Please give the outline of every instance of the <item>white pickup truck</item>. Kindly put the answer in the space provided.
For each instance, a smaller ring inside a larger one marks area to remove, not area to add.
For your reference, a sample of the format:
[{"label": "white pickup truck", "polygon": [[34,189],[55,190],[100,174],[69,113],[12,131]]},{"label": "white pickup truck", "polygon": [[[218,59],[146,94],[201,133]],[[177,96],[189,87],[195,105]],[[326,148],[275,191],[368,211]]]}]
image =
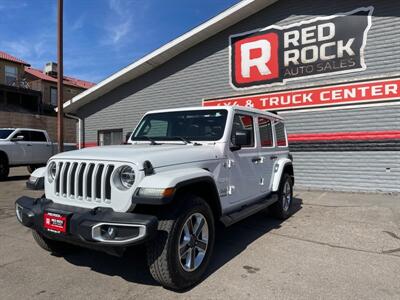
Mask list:
[{"label": "white pickup truck", "polygon": [[[50,157],[57,153],[57,145],[51,142],[49,136],[45,130],[32,129],[26,128],[0,128],[0,180],[5,180],[8,176],[10,167],[27,166],[30,173],[34,171],[37,167],[44,166]],[[64,145],[65,150],[72,150],[76,148],[74,144]]]}]

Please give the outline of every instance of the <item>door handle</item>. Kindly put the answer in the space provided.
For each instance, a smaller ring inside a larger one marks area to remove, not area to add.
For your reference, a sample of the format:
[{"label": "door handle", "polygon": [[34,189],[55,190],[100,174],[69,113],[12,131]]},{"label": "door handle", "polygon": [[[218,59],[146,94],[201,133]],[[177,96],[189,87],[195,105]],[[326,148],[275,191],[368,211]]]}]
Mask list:
[{"label": "door handle", "polygon": [[262,161],[262,158],[260,157],[253,157],[252,160],[253,163],[258,163]]},{"label": "door handle", "polygon": [[269,157],[271,158],[269,159],[274,160],[278,158],[276,155],[273,155]]},{"label": "door handle", "polygon": [[27,144],[27,146],[32,146],[32,144]]}]

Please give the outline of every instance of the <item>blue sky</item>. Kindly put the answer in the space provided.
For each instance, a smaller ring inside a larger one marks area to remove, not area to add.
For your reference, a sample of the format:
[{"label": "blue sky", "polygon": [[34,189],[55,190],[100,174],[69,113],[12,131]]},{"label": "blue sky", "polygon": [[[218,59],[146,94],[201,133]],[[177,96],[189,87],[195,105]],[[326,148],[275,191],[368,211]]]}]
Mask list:
[{"label": "blue sky", "polygon": [[[98,82],[141,57],[205,21],[238,2],[238,0],[87,0],[64,0],[64,75],[74,76],[83,79]],[[46,62],[56,60],[56,30],[57,0],[0,0],[0,49],[28,62],[34,67],[41,69]]]}]

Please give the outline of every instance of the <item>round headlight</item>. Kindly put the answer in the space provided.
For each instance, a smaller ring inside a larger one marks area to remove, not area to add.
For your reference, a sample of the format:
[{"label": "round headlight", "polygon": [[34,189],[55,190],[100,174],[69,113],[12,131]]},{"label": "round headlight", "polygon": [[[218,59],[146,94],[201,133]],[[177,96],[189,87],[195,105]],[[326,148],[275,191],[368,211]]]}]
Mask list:
[{"label": "round headlight", "polygon": [[131,188],[135,181],[135,173],[133,169],[129,166],[124,166],[120,167],[117,173],[117,178],[118,182],[116,182],[117,187],[121,189],[127,189]]},{"label": "round headlight", "polygon": [[56,176],[57,167],[55,162],[51,162],[48,167],[48,180],[51,184],[55,178]]}]

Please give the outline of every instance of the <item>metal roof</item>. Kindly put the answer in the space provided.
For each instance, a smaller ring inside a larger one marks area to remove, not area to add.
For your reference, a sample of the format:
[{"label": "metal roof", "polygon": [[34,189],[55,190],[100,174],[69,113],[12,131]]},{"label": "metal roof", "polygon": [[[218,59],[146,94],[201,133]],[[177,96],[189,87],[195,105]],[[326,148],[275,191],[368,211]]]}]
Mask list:
[{"label": "metal roof", "polygon": [[29,64],[21,59],[15,57],[3,51],[0,51],[0,59],[10,61],[16,63],[22,64],[27,66],[31,66]]},{"label": "metal roof", "polygon": [[[87,89],[95,85],[95,83],[90,82],[78,79],[72,77],[64,76],[64,82],[63,80],[64,85],[72,86],[81,88],[86,89]],[[42,72],[41,70],[29,67],[25,67],[25,72],[42,80],[57,83],[57,78],[48,75]]]},{"label": "metal roof", "polygon": [[278,0],[244,0],[224,11],[218,15],[177,38],[154,51],[105,79],[96,85],[74,97],[70,100],[64,103],[64,109],[66,113],[76,111],[84,105],[93,101],[117,87],[146,73],[171,59],[179,54],[225,29],[270,5]]}]

